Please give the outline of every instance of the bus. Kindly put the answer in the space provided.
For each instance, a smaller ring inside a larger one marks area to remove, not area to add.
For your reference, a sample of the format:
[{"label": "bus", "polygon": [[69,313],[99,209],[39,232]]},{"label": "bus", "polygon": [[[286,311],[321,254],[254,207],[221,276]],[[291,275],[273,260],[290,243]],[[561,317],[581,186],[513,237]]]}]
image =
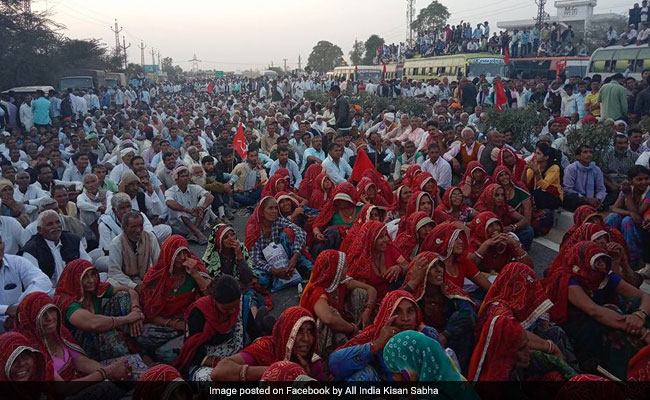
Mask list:
[{"label": "bus", "polygon": [[637,46],[635,45],[625,46],[618,45],[595,49],[590,58],[587,72],[587,76],[591,77],[596,74],[600,74],[603,79],[618,73],[628,72],[627,76],[640,80],[644,69],[650,69],[650,48],[647,46]]},{"label": "bus", "polygon": [[589,63],[589,57],[537,57],[533,58],[511,58],[506,67],[507,71],[507,75],[511,78],[528,79],[534,79],[538,77],[553,80],[563,72],[567,78],[573,76],[585,77]]},{"label": "bus", "polygon": [[420,58],[407,59],[404,64],[404,77],[421,81],[447,78],[451,81],[456,80],[464,76],[470,79],[484,75],[488,81],[492,81],[496,76],[505,76],[505,65],[503,56],[489,53],[471,53],[467,54],[460,54]]},{"label": "bus", "polygon": [[389,80],[397,79],[401,79],[403,75],[403,64],[399,63],[388,63],[390,64],[386,64],[386,71],[384,74],[384,79]]},{"label": "bus", "polygon": [[345,66],[335,67],[332,74],[337,79],[343,78],[346,80],[350,80],[368,82],[372,80],[373,83],[378,83],[382,80],[383,70],[383,65],[359,65],[357,66]]}]

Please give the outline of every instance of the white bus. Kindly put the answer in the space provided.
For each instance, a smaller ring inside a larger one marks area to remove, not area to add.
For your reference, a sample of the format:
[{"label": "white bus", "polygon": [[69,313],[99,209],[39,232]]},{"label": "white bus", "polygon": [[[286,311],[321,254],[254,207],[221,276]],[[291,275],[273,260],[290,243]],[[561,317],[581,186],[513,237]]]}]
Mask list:
[{"label": "white bus", "polygon": [[600,75],[604,78],[611,76],[617,73],[624,73],[628,71],[627,76],[640,80],[643,70],[650,69],[650,48],[647,46],[638,46],[634,45],[624,46],[619,45],[595,49],[590,58],[589,65],[587,71],[587,76],[591,77],[596,74]]}]

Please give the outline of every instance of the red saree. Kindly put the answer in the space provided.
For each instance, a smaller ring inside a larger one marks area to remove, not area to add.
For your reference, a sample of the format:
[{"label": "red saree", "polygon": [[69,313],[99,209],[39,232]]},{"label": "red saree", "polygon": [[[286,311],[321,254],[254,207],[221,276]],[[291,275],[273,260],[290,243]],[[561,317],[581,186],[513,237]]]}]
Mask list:
[{"label": "red saree", "polygon": [[133,394],[132,400],[152,400],[165,399],[169,397],[173,391],[180,387],[185,389],[185,395],[191,396],[181,398],[191,398],[192,394],[189,386],[183,379],[180,373],[174,368],[168,365],[161,364],[153,367],[148,370],[140,377]]},{"label": "red saree", "polygon": [[84,299],[84,291],[82,282],[83,276],[87,273],[95,274],[96,280],[96,286],[93,294],[99,298],[103,297],[111,287],[110,283],[100,282],[99,273],[92,263],[86,260],[81,259],[77,259],[68,263],[64,269],[59,279],[54,296],[54,301],[64,315],[71,304],[75,302],[82,302]]},{"label": "red saree", "polygon": [[[383,213],[386,208],[374,205],[366,204],[361,210],[357,216],[353,225],[348,232],[351,238],[355,238],[361,231],[362,226],[368,221],[370,220],[373,210],[378,210]],[[352,244],[353,240],[348,240],[342,242],[339,250],[345,253],[347,253],[350,248]]]},{"label": "red saree", "polygon": [[412,186],[414,178],[419,174],[422,172],[420,165],[414,164],[408,167],[406,171],[405,175],[402,180],[401,184],[407,186]]},{"label": "red saree", "polygon": [[474,181],[472,176],[471,183],[471,192],[469,198],[473,204],[475,203],[486,186],[491,182],[491,178],[486,174],[485,170],[480,162],[476,161],[471,161],[467,166],[465,171],[461,179],[459,186],[461,189],[465,186],[467,177],[472,175],[474,171],[481,170],[485,175],[484,180],[481,182]]},{"label": "red saree", "polygon": [[8,373],[11,369],[13,363],[23,351],[28,351],[32,352],[36,360],[35,375],[30,378],[30,381],[36,381],[40,382],[53,380],[53,370],[51,360],[47,357],[39,350],[33,347],[36,344],[31,342],[22,334],[17,332],[6,332],[0,336],[0,367],[0,382],[6,382],[10,380]]},{"label": "red saree", "polygon": [[330,189],[325,190],[324,183],[327,179],[329,182],[329,178],[326,173],[321,173],[316,177],[312,186],[311,192],[307,194],[309,201],[308,205],[312,208],[321,210],[327,202],[331,198],[334,188],[334,184],[330,181],[331,185]]},{"label": "red saree", "polygon": [[[309,312],[314,313],[314,307],[317,302],[323,295],[327,297],[328,304],[335,309],[342,315],[344,314],[344,304],[346,291],[346,287],[340,283],[346,278],[343,274],[345,267],[346,257],[344,253],[334,250],[325,250],[318,255],[311,273],[310,279],[303,291],[300,301],[300,306],[308,310]],[[336,294],[330,297],[330,293]]]},{"label": "red saree", "polygon": [[[270,177],[267,183],[265,184],[261,194],[261,198],[268,196],[275,196],[279,191],[289,191],[289,171],[285,168],[281,168],[276,171],[274,175]],[[284,182],[284,188],[281,190],[278,187],[279,182]]]},{"label": "red saree", "polygon": [[485,381],[508,381],[515,366],[515,361],[516,351],[525,333],[520,323],[511,318],[496,315],[489,324],[486,324],[482,329],[479,340],[472,355],[469,366],[468,380],[472,382]]},{"label": "red saree", "polygon": [[320,164],[311,164],[307,169],[304,177],[300,184],[298,191],[298,195],[305,199],[309,198],[314,188],[315,180],[319,174],[323,173],[323,169]]},{"label": "red saree", "polygon": [[[367,201],[374,205],[384,207],[388,207],[390,203],[380,194],[378,189],[375,183],[371,179],[367,177],[363,177],[356,186],[357,193],[360,200],[362,196],[366,196]],[[375,196],[371,199],[367,198],[368,190],[372,187],[374,187],[376,192]]]},{"label": "red saree", "polygon": [[[457,218],[450,213],[454,212],[454,208],[451,202],[451,196],[453,192],[460,192],[462,195],[462,192],[460,188],[456,186],[450,186],[445,192],[442,198],[442,203],[435,208],[435,214],[446,221],[452,222],[457,221]],[[462,202],[458,210],[461,214],[471,208]]]},{"label": "red saree", "polygon": [[398,231],[395,241],[395,246],[408,261],[415,255],[413,253],[419,245],[418,234],[419,229],[429,224],[435,224],[435,223],[426,212],[419,211],[409,215],[409,216],[406,220],[405,229]]},{"label": "red saree", "polygon": [[[478,250],[482,243],[489,239],[487,229],[491,224],[495,223],[499,224],[503,229],[503,225],[494,213],[490,211],[486,211],[478,214],[470,224],[471,233],[468,254]],[[502,247],[496,246],[492,246],[480,263],[480,270],[488,272],[493,271],[500,272],[503,267],[509,262],[513,260],[515,254],[514,249],[507,246]]]},{"label": "red saree", "polygon": [[292,382],[302,376],[306,376],[307,374],[302,366],[290,361],[278,361],[270,365],[263,374],[260,381],[273,382]]},{"label": "red saree", "polygon": [[514,221],[512,216],[515,211],[507,202],[504,197],[504,203],[498,207],[496,204],[494,198],[496,190],[503,187],[496,183],[491,183],[485,187],[474,206],[475,209],[479,212],[490,211],[494,213],[504,225],[510,225]]}]

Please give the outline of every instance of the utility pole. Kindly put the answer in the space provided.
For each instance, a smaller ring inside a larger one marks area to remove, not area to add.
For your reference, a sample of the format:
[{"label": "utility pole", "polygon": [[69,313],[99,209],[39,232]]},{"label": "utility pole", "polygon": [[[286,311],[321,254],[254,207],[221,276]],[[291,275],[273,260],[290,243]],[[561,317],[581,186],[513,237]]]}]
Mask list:
[{"label": "utility pole", "polygon": [[162,71],[161,57],[160,52],[160,51],[157,52],[158,62],[159,70]]},{"label": "utility pole", "polygon": [[31,13],[31,0],[23,0],[23,11],[26,13]]},{"label": "utility pole", "polygon": [[[155,52],[153,48],[151,49],[152,63],[152,69],[153,69],[156,63],[155,60]],[[153,70],[152,72],[154,72]]]},{"label": "utility pole", "polygon": [[283,59],[284,65],[284,70],[286,73],[287,69],[287,59],[285,59],[287,58]]},{"label": "utility pole", "polygon": [[119,33],[121,33],[123,29],[122,27],[118,28],[118,23],[116,18],[114,28],[113,27],[109,28],[115,33],[116,46],[115,49],[117,57],[120,58],[121,48],[119,38]]},{"label": "utility pole", "polygon": [[198,59],[197,58],[195,53],[193,59],[187,61],[192,62],[192,70],[193,72],[197,72],[199,69],[198,63],[202,61]]},{"label": "utility pole", "polygon": [[144,51],[147,46],[146,45],[145,46],[143,41],[141,41],[141,45],[139,47],[141,51],[141,65],[144,69],[145,61],[145,55]]},{"label": "utility pole", "polygon": [[412,25],[415,18],[415,0],[407,0],[407,11],[406,15],[407,23],[407,35],[406,37],[407,43],[412,44],[413,42],[413,32]]},{"label": "utility pole", "polygon": [[123,42],[122,47],[124,63],[124,68],[126,71],[128,63],[127,62],[127,49],[131,47],[131,42],[127,47],[125,40],[125,36],[123,36]]},{"label": "utility pole", "polygon": [[300,71],[302,69],[301,66],[301,56],[299,53],[298,60],[298,70]]},{"label": "utility pole", "polygon": [[548,0],[535,0],[536,5],[538,6],[538,10],[536,20],[536,25],[540,30],[546,18],[545,5],[547,1]]}]

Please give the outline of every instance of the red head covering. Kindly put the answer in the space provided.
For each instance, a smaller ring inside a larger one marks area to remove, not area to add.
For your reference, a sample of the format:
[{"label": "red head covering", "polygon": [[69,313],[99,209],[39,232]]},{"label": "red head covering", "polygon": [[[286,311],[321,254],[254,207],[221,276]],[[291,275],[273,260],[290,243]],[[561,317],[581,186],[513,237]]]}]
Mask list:
[{"label": "red head covering", "polygon": [[[511,178],[515,181],[520,181],[526,166],[525,160],[519,157],[513,150],[506,146],[503,146],[499,151],[497,157],[497,166],[505,166],[511,173]],[[504,157],[505,153],[509,153],[513,156],[515,160],[515,164],[511,167],[506,165],[504,161]],[[493,178],[498,175],[493,174]]]},{"label": "red head covering", "polygon": [[374,168],[368,168],[363,173],[363,177],[367,177],[371,179],[376,185],[378,194],[386,200],[387,204],[392,204],[394,201],[394,197],[392,189],[388,183],[385,177],[381,174]]},{"label": "red head covering", "polygon": [[83,276],[87,273],[95,275],[96,281],[95,289],[92,294],[99,298],[103,297],[111,286],[109,283],[101,282],[99,277],[99,273],[92,263],[86,260],[81,259],[77,259],[68,263],[64,269],[59,279],[54,296],[54,300],[57,305],[65,315],[69,306],[74,302],[82,302],[85,295],[82,282]]},{"label": "red head covering", "polygon": [[309,198],[314,186],[314,182],[317,176],[323,172],[323,169],[321,165],[316,163],[309,166],[306,171],[304,178],[301,182],[299,188],[298,193],[301,197],[305,198]]},{"label": "red head covering", "polygon": [[344,345],[338,349],[369,343],[378,337],[383,327],[394,313],[401,301],[406,300],[412,302],[416,307],[416,325],[413,330],[422,330],[422,313],[412,294],[403,290],[395,290],[390,292],[385,296],[380,305],[379,310],[374,320],[373,324],[367,327]]},{"label": "red head covering", "polygon": [[[316,209],[321,209],[327,202],[331,197],[334,189],[334,185],[331,181],[326,173],[321,173],[316,177],[312,186],[312,191],[306,195],[309,197],[309,207]],[[330,180],[331,185],[329,189],[325,190],[324,184],[325,180]]]},{"label": "red head covering", "polygon": [[408,202],[407,202],[403,204],[401,200],[401,194],[405,187],[409,187],[410,190],[410,186],[406,185],[401,185],[395,190],[394,197],[395,200],[391,208],[392,211],[398,211],[402,210],[402,207],[406,207]]},{"label": "red head covering", "polygon": [[501,174],[505,173],[509,175],[512,185],[525,192],[526,193],[530,194],[528,188],[522,183],[519,180],[507,166],[503,165],[496,167],[493,173],[492,180],[495,184],[498,184],[498,178]]},{"label": "red head covering", "polygon": [[274,175],[270,177],[267,183],[265,184],[260,197],[273,196],[279,191],[278,186],[279,181],[285,181],[285,186],[283,191],[287,191],[289,188],[289,171],[285,168],[281,168],[276,171]]},{"label": "red head covering", "polygon": [[[474,218],[470,224],[471,233],[468,253],[476,251],[485,240],[489,239],[487,228],[494,223],[500,224],[503,229],[503,224],[493,212],[489,211],[485,211],[480,213]],[[507,263],[513,259],[514,254],[514,250],[508,246],[494,246],[490,249],[489,256],[482,260],[480,265],[482,270],[487,271],[495,271],[499,272]]]},{"label": "red head covering", "polygon": [[497,189],[502,188],[499,184],[493,183],[486,186],[480,195],[474,207],[478,212],[491,211],[495,213],[502,223],[507,225],[511,223],[512,218],[511,216],[514,210],[507,202],[504,197],[503,205],[497,206],[494,199],[495,194]]},{"label": "red head covering", "polygon": [[[486,185],[490,183],[491,177],[486,173],[484,168],[480,162],[476,161],[471,161],[467,166],[459,184],[460,188],[463,188],[466,183],[467,176],[472,176],[471,185],[472,183],[472,190],[469,198],[475,201],[479,196],[483,190]],[[472,173],[477,170],[482,170],[485,174],[485,179],[481,182],[474,181]]]},{"label": "red head covering", "polygon": [[407,204],[407,210],[406,215],[410,215],[421,210],[419,210],[420,203],[423,197],[428,197],[431,201],[432,211],[429,216],[431,216],[433,212],[433,208],[434,204],[433,200],[430,194],[422,191],[414,191]]},{"label": "red head covering", "polygon": [[281,382],[292,382],[301,376],[307,376],[307,374],[301,366],[291,361],[279,361],[273,363],[266,369],[261,378],[260,381]]},{"label": "red head covering", "polygon": [[528,329],[531,325],[553,306],[536,275],[534,271],[526,264],[514,262],[508,264],[503,268],[490,288],[482,304],[478,314],[477,331],[480,331],[484,324],[496,315],[502,315],[519,321],[524,329]]},{"label": "red head covering", "polygon": [[146,321],[156,316],[171,317],[177,317],[182,316],[187,308],[198,296],[194,291],[173,296],[171,294],[173,284],[172,275],[175,260],[177,256],[181,251],[185,251],[189,252],[189,257],[196,261],[198,270],[207,275],[208,273],[202,261],[189,250],[189,245],[185,238],[179,235],[172,235],[162,244],[159,257],[155,264],[147,271],[144,277],[140,297]]},{"label": "red head covering", "polygon": [[[179,372],[174,368],[168,365],[160,364],[149,369],[140,377],[133,394],[132,400],[168,400],[177,389],[182,387],[185,392],[191,394],[191,389],[188,384],[184,381]],[[162,383],[167,381],[167,385]]]},{"label": "red head covering", "polygon": [[5,382],[10,380],[10,371],[13,364],[17,358],[21,355],[23,351],[31,351],[36,360],[36,368],[35,375],[30,377],[30,381],[53,381],[53,372],[51,360],[40,351],[33,347],[35,344],[30,342],[23,334],[16,332],[8,332],[0,335],[0,382]]},{"label": "red head covering", "polygon": [[245,231],[245,236],[244,243],[246,248],[250,251],[254,245],[261,236],[262,232],[262,221],[264,217],[264,212],[263,211],[265,203],[270,199],[274,197],[270,196],[266,196],[261,199],[257,205],[253,213],[248,220],[246,224]]},{"label": "red head covering", "polygon": [[[407,274],[404,281],[406,287],[406,283],[410,281],[411,276],[414,272],[415,265],[419,260],[424,259],[427,261],[422,281],[415,287],[411,288],[413,292],[414,301],[419,301],[423,298],[426,291],[429,271],[437,262],[443,262],[439,254],[430,251],[426,251],[418,254],[410,263]],[[452,282],[447,279],[445,279],[441,289],[443,295],[449,299],[459,299],[471,302],[473,305],[473,301],[467,293]]]},{"label": "red head covering", "polygon": [[570,248],[566,248],[557,255],[564,261],[557,267],[547,270],[548,277],[543,280],[542,282],[548,296],[554,305],[550,311],[551,320],[560,324],[565,323],[567,318],[568,304],[568,292],[569,280],[572,278],[576,279],[580,284],[589,290],[594,291],[605,286],[607,282],[609,269],[603,271],[595,269],[595,263],[596,259],[603,256],[609,258],[606,252],[600,245],[590,241],[583,241]]},{"label": "red head covering", "polygon": [[[274,197],[278,203],[279,206],[279,203],[283,200],[289,200],[293,204],[294,208],[292,208],[292,212],[295,208],[300,207],[300,204],[297,199],[292,196],[290,192],[284,191],[280,191],[282,192],[277,192],[274,196]],[[284,215],[281,210],[279,210],[282,217],[287,217],[290,215]]]},{"label": "red head covering", "polygon": [[418,230],[428,224],[436,224],[426,212],[419,211],[409,215],[406,220],[405,229],[398,232],[395,242],[395,245],[401,253],[407,260],[411,259],[414,250],[418,244]]},{"label": "red head covering", "polygon": [[[360,232],[363,225],[368,221],[369,221],[373,210],[377,210],[380,212],[385,214],[385,208],[369,204],[365,204],[357,216],[353,225],[348,232],[351,238],[355,238]],[[347,253],[350,248],[352,244],[353,240],[342,241],[340,248],[340,251]],[[383,217],[379,220],[383,221]]]},{"label": "red head covering", "polygon": [[[376,195],[372,200],[368,199],[372,204],[384,207],[387,207],[389,204],[380,193],[376,185],[372,179],[367,177],[363,177],[359,182],[356,187],[357,189],[357,193],[360,198],[365,195],[367,196],[367,192],[371,187],[375,186]],[[391,196],[393,196],[392,193],[391,191]]]},{"label": "red head covering", "polygon": [[372,254],[375,252],[374,247],[377,239],[381,233],[386,231],[386,225],[379,221],[371,220],[364,224],[359,234],[353,239],[354,241],[350,249],[347,254],[349,268],[348,273],[350,277],[364,282],[368,280],[368,275],[373,272]]},{"label": "red head covering", "polygon": [[325,250],[318,255],[313,268],[310,279],[303,291],[300,301],[300,306],[308,310],[313,313],[316,302],[324,295],[327,297],[328,304],[333,307],[342,314],[344,313],[344,304],[346,288],[341,284],[346,277],[343,274],[345,267],[346,257],[344,253],[336,250]]},{"label": "red head covering", "polygon": [[[244,352],[254,357],[257,365],[264,366],[268,366],[277,361],[290,361],[297,333],[304,323],[310,322],[315,325],[315,321],[312,314],[303,307],[293,306],[282,312],[275,324],[273,328],[272,335],[260,338],[242,350]],[[311,361],[313,354],[317,352],[317,340],[314,340],[313,345],[306,359]]]},{"label": "red head covering", "polygon": [[215,241],[214,245],[217,251],[220,252],[222,251],[223,241],[227,233],[231,231],[235,232],[232,226],[225,224],[219,224],[217,230],[214,234],[214,241]]},{"label": "red head covering", "polygon": [[[574,234],[577,229],[592,217],[600,215],[596,209],[588,205],[584,205],[577,208],[573,215],[574,226],[569,227],[562,240],[561,247]],[[609,233],[611,241],[615,242],[622,246],[627,252],[627,243],[619,230],[606,224],[602,223],[598,224]]]},{"label": "red head covering", "polygon": [[413,181],[412,188],[415,191],[424,191],[424,187],[431,181],[434,185],[433,189],[428,193],[433,197],[431,198],[436,198],[439,191],[437,183],[433,176],[428,172],[423,172],[417,175]]},{"label": "red head covering", "polygon": [[646,345],[630,360],[628,364],[627,375],[627,381],[634,381],[645,382],[650,381],[650,345]]},{"label": "red head covering", "polygon": [[335,200],[343,200],[348,201],[353,204],[356,204],[357,200],[357,195],[356,188],[350,182],[342,182],[334,189],[332,196],[323,207],[317,218],[314,221],[312,227],[322,229],[328,226],[331,220],[338,210],[335,204]]},{"label": "red head covering", "polygon": [[420,165],[416,164],[413,164],[408,167],[406,171],[405,175],[402,180],[402,185],[411,186],[415,177],[420,173],[422,172]]},{"label": "red head covering", "polygon": [[440,254],[443,260],[445,260],[451,256],[453,252],[453,248],[455,243],[458,239],[462,240],[466,249],[468,246],[468,240],[465,232],[450,223],[443,223],[436,226],[426,237],[420,248],[420,252],[431,251]]},{"label": "red head covering", "polygon": [[[45,339],[41,320],[46,311],[53,309],[57,311],[58,317],[58,325],[56,335],[60,344],[80,353],[85,354],[82,348],[77,344],[72,336],[63,323],[60,309],[54,304],[47,294],[40,292],[32,292],[23,298],[18,307],[17,312],[17,330],[24,335],[28,342],[45,356],[48,363],[51,362],[52,352],[49,348]],[[73,363],[68,363],[61,371],[55,371],[60,377],[66,381],[73,380],[79,378],[80,376],[74,367]]]},{"label": "red head covering", "polygon": [[479,340],[472,355],[469,366],[468,380],[475,382],[480,381],[509,381],[511,373],[515,366],[516,351],[520,344],[525,333],[520,323],[513,319],[503,316],[495,316],[490,323],[483,326]]},{"label": "red head covering", "polygon": [[[435,208],[435,210],[439,215],[444,216],[447,220],[451,222],[456,221],[456,218],[449,214],[454,211],[453,206],[451,202],[451,196],[453,192],[459,192],[462,194],[460,187],[454,186],[450,186],[444,193],[442,199],[442,203]],[[462,212],[470,208],[462,202],[460,206],[460,211]]]}]

